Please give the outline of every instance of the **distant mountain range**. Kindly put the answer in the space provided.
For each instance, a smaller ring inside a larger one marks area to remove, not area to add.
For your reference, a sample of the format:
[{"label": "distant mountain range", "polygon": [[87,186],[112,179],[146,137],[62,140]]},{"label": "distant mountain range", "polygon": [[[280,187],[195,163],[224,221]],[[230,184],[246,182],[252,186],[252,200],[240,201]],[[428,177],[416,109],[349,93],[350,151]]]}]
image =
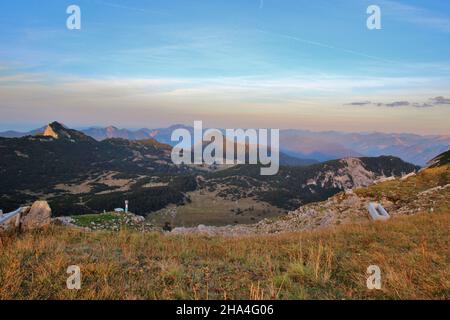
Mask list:
[{"label": "distant mountain range", "polygon": [[[349,157],[361,157],[366,156],[375,157],[383,155],[392,155],[414,164],[422,166],[426,165],[427,161],[450,148],[450,135],[427,135],[380,133],[349,133],[333,131],[325,132],[315,132],[303,130],[280,130],[280,147],[285,157],[290,156],[289,162],[293,158],[306,159],[318,161],[324,161]],[[171,134],[175,129],[184,128],[192,132],[194,128],[183,125],[174,125],[166,128],[148,129],[144,128],[137,130],[121,129],[111,126],[105,128],[97,127],[79,130],[85,134],[99,141],[111,138],[121,138],[131,140],[143,140],[151,138],[163,143],[174,146],[171,140]],[[43,131],[45,127],[27,132],[8,131],[0,133],[0,137],[22,137],[28,135],[34,135]]]},{"label": "distant mountain range", "polygon": [[[93,138],[98,141],[114,138],[120,138],[130,140],[143,140],[151,138],[157,139],[159,142],[174,145],[175,143],[171,141],[171,135],[173,131],[180,128],[184,128],[188,130],[193,134],[193,128],[191,127],[178,124],[165,128],[150,129],[144,128],[135,130],[125,129],[121,129],[114,126],[102,127],[92,127],[77,130]],[[25,132],[9,130],[9,131],[0,132],[0,137],[9,138],[17,138],[36,135],[44,132],[47,126],[42,126],[44,127]]]},{"label": "distant mountain range", "polygon": [[35,135],[41,133],[43,133],[47,126],[45,126],[40,128],[25,132],[11,130],[0,132],[0,137],[9,138],[18,138],[23,137],[29,135]]},{"label": "distant mountain range", "polygon": [[424,136],[412,134],[368,133],[320,132],[314,132],[298,130],[286,130],[280,133],[280,144],[283,151],[292,156],[313,158],[320,161],[346,157],[352,157],[390,155],[398,157],[408,162],[422,166],[426,165],[427,161],[450,148],[450,135],[430,135]]},{"label": "distant mountain range", "polygon": [[[119,138],[114,138],[98,141],[82,132],[68,128],[55,121],[45,127],[40,134],[18,138],[0,138],[0,173],[2,177],[0,184],[0,207],[6,211],[13,210],[25,203],[40,199],[48,199],[55,215],[96,213],[122,206],[125,199],[131,201],[135,213],[146,215],[171,205],[181,206],[189,202],[189,193],[198,192],[203,195],[213,194],[218,201],[232,201],[238,203],[241,199],[250,207],[266,203],[284,210],[296,208],[301,204],[323,200],[338,192],[356,187],[369,185],[379,179],[394,176],[401,176],[420,169],[395,157],[359,158],[349,158],[302,166],[283,164],[283,154],[280,154],[281,165],[279,173],[274,176],[260,176],[259,165],[238,165],[227,169],[207,171],[196,166],[174,165],[170,159],[171,147],[152,138],[136,141]],[[201,201],[201,211],[206,213],[212,204],[210,200]],[[241,219],[241,214],[232,217],[231,222]]]}]

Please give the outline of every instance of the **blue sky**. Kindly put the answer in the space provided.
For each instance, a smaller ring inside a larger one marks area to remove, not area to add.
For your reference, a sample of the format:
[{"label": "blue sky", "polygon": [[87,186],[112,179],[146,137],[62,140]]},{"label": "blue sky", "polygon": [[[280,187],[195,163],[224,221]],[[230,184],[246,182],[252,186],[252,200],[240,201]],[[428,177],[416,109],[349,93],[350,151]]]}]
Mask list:
[{"label": "blue sky", "polygon": [[[112,124],[129,127],[152,127],[181,122],[190,124],[194,120],[203,120],[211,126],[231,126],[330,129],[353,131],[376,130],[450,134],[446,119],[450,116],[450,60],[450,1],[430,1],[346,0],[334,1],[240,0],[177,0],[147,1],[115,0],[31,1],[1,1],[0,8],[0,106],[0,128],[27,128],[53,120],[59,120],[72,125],[103,125]],[[82,30],[66,30],[66,8],[72,4],[80,6],[82,14]],[[382,30],[368,30],[366,26],[366,9],[371,3],[381,7]]]}]

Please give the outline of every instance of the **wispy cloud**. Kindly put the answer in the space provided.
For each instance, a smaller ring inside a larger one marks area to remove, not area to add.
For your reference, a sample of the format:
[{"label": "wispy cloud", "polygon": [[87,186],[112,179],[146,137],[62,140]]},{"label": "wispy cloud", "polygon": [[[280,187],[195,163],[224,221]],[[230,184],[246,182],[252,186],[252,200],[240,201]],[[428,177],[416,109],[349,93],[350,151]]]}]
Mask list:
[{"label": "wispy cloud", "polygon": [[96,3],[102,5],[107,6],[113,8],[124,10],[128,10],[138,12],[145,13],[149,13],[161,15],[167,15],[167,13],[159,11],[151,10],[146,9],[138,7],[123,5],[118,3],[107,1],[99,0],[95,0]]},{"label": "wispy cloud", "polygon": [[345,105],[352,106],[363,106],[372,105],[372,102],[370,101],[355,101],[357,102],[353,102],[345,104]]},{"label": "wispy cloud", "polygon": [[442,96],[438,96],[440,97],[437,97],[430,99],[434,105],[450,105],[450,98],[445,98]]},{"label": "wispy cloud", "polygon": [[[355,130],[381,130],[376,108],[345,108],[339,107],[348,97],[354,97],[354,106],[371,105],[375,95],[387,101],[392,92],[386,94],[385,87],[401,89],[406,83],[414,89],[402,89],[401,97],[410,92],[419,93],[421,97],[425,94],[424,79],[384,78],[360,78],[331,75],[312,75],[272,78],[255,76],[251,77],[181,78],[132,78],[128,77],[88,78],[49,75],[21,74],[20,76],[0,78],[0,117],[11,122],[60,120],[72,123],[87,124],[108,122],[122,125],[151,126],[146,122],[171,124],[175,122],[188,123],[200,119],[222,126],[304,127],[316,130],[333,128],[339,130],[351,127]],[[424,132],[448,132],[446,121],[450,108],[441,108],[439,113],[430,112],[425,108],[413,108],[409,109],[396,107],[398,101],[383,103],[393,105],[382,113],[389,121],[383,124],[385,131],[399,130],[414,132],[419,128]],[[444,96],[436,95],[426,103],[444,106],[449,100]],[[366,96],[368,100],[355,100],[361,96]],[[430,125],[423,125],[423,120]]]},{"label": "wispy cloud", "polygon": [[386,103],[381,102],[363,101],[359,101],[351,102],[344,105],[348,106],[366,106],[387,107],[391,108],[402,107],[429,108],[429,107],[442,106],[450,106],[450,98],[446,98],[441,96],[431,98],[424,102],[412,102],[404,100],[397,101]]},{"label": "wispy cloud", "polygon": [[[182,92],[188,93],[192,92],[208,94],[227,94],[227,92],[236,92],[262,94],[266,93],[281,95],[288,93],[299,95],[321,93],[349,94],[356,91],[362,94],[366,89],[370,92],[380,92],[400,90],[417,91],[421,89],[440,88],[436,85],[450,82],[449,78],[435,77],[394,77],[356,76],[335,74],[313,73],[274,75],[267,76],[259,75],[238,76],[228,77],[224,76],[210,77],[137,77],[127,76],[115,77],[111,76],[91,77],[61,75],[54,73],[32,73],[18,72],[0,75],[0,83],[4,86],[18,86],[32,82],[44,85],[55,85],[71,87],[81,87],[84,83],[87,89],[92,86],[97,87],[119,87],[140,89],[159,88],[171,93]],[[442,96],[437,96],[429,101],[434,104],[448,104],[449,100]],[[373,103],[370,101],[357,101],[351,103],[361,105]],[[401,104],[402,100],[396,103]]]},{"label": "wispy cloud", "polygon": [[404,4],[400,2],[396,1],[386,0],[379,0],[378,3],[382,7],[383,13],[388,15],[390,17],[403,21],[426,27],[429,27],[443,32],[450,33],[450,19],[442,15],[420,7],[409,4]]},{"label": "wispy cloud", "polygon": [[361,52],[350,49],[339,47],[325,43],[302,38],[296,36],[285,34],[278,33],[260,29],[257,29],[257,31],[263,33],[274,36],[295,41],[314,46],[319,47],[326,49],[334,50],[350,54],[351,55],[357,56],[381,62],[390,63],[398,63],[398,62],[371,55]]}]

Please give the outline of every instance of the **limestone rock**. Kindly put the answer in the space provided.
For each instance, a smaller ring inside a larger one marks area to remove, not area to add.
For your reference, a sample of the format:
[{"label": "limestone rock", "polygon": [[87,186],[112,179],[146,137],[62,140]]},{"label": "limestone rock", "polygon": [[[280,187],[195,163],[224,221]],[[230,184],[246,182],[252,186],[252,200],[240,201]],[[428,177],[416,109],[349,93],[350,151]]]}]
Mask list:
[{"label": "limestone rock", "polygon": [[52,127],[50,126],[51,125],[47,126],[43,134],[45,136],[54,137],[52,138],[58,139],[58,133],[54,131]]},{"label": "limestone rock", "polygon": [[142,216],[131,214],[129,213],[128,215],[132,222],[136,224],[140,224],[145,222],[145,218]]},{"label": "limestone rock", "polygon": [[20,223],[22,231],[26,231],[31,230],[42,228],[50,225],[51,221],[51,209],[46,201],[35,201],[30,209],[23,211]]}]

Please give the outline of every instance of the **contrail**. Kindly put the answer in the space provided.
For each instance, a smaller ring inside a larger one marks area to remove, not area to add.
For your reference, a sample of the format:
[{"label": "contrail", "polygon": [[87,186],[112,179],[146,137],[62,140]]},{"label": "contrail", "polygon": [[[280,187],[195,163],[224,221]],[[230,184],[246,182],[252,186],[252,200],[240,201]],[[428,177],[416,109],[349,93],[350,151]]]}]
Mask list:
[{"label": "contrail", "polygon": [[134,11],[145,12],[146,10],[139,8],[127,6],[122,5],[114,3],[104,1],[100,0],[96,1],[100,4],[108,6],[115,8],[122,9],[130,10]]},{"label": "contrail", "polygon": [[161,15],[166,15],[168,14],[159,11],[155,11],[141,8],[123,5],[111,2],[109,2],[101,0],[96,0],[96,1],[98,4],[108,6],[114,8],[140,12],[145,13],[149,13]]},{"label": "contrail", "polygon": [[260,4],[259,9],[263,9],[264,5],[264,0],[260,0]]},{"label": "contrail", "polygon": [[323,43],[309,40],[289,35],[281,34],[273,32],[257,29],[257,31],[267,34],[269,34],[284,38],[289,39],[307,44],[321,47],[339,51],[345,52],[350,54],[359,56],[374,60],[381,61],[381,62],[398,64],[398,62],[390,60],[385,59],[360,52],[348,49],[337,47]]}]

